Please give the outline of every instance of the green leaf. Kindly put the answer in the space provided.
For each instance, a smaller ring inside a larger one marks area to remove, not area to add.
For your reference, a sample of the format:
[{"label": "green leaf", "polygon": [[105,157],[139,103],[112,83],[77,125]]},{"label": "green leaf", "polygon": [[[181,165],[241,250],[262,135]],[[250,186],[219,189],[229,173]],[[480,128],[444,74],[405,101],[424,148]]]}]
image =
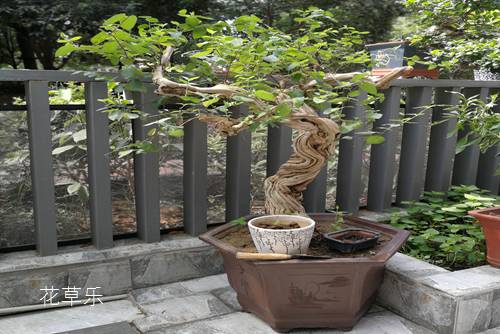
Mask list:
[{"label": "green leaf", "polygon": [[115,23],[121,21],[127,17],[127,15],[123,13],[119,13],[111,17],[104,21],[104,25],[107,25]]},{"label": "green leaf", "polygon": [[370,136],[366,137],[366,143],[369,144],[379,144],[384,142],[385,140],[384,136],[378,134],[374,134],[372,135],[368,135]]},{"label": "green leaf", "polygon": [[230,221],[231,224],[240,225],[246,225],[246,223],[247,223],[243,217],[241,217]]},{"label": "green leaf", "polygon": [[120,157],[118,158],[122,158],[134,152],[136,150],[130,149],[126,150],[124,150],[119,152],[118,156]]},{"label": "green leaf", "polygon": [[74,145],[65,145],[67,146],[63,146],[55,148],[52,152],[53,155],[57,155],[70,150],[74,148],[76,146]]},{"label": "green leaf", "polygon": [[219,101],[220,99],[218,97],[214,97],[216,98],[213,98],[209,100],[202,102],[202,104],[204,107],[208,107],[213,104]]},{"label": "green leaf", "polygon": [[377,94],[377,90],[376,85],[370,82],[365,81],[361,81],[359,84],[359,87],[364,91],[372,95],[376,95]]},{"label": "green leaf", "polygon": [[286,103],[280,103],[276,108],[276,114],[280,116],[288,116],[291,112],[292,110],[290,106]]},{"label": "green leaf", "polygon": [[76,132],[72,135],[72,137],[75,143],[77,143],[86,139],[87,138],[87,134],[86,129],[83,129]]},{"label": "green leaf", "polygon": [[102,31],[92,37],[91,40],[90,40],[92,44],[98,44],[108,39],[110,36],[109,34],[103,31]]},{"label": "green leaf", "polygon": [[255,96],[263,100],[268,101],[273,101],[275,100],[275,96],[273,93],[266,91],[262,90],[258,90],[256,91],[255,92]]},{"label": "green leaf", "polygon": [[193,58],[199,58],[204,57],[210,55],[213,51],[213,49],[206,49],[208,50],[201,51],[190,56]]},{"label": "green leaf", "polygon": [[182,128],[176,128],[174,129],[170,129],[167,134],[173,137],[182,137],[184,134],[184,132]]},{"label": "green leaf", "polygon": [[263,58],[263,60],[270,63],[276,62],[280,59],[279,58],[272,54],[273,55],[269,55]]},{"label": "green leaf", "polygon": [[130,15],[132,16],[128,16],[125,20],[121,22],[120,26],[124,29],[128,31],[130,31],[135,25],[137,21],[137,17],[134,15]]},{"label": "green leaf", "polygon": [[80,183],[71,183],[67,188],[67,190],[68,194],[72,195],[78,192],[82,186],[81,185]]},{"label": "green leaf", "polygon": [[69,44],[66,44],[57,49],[56,53],[55,54],[56,57],[62,57],[67,55],[77,49],[73,44],[67,43]]}]

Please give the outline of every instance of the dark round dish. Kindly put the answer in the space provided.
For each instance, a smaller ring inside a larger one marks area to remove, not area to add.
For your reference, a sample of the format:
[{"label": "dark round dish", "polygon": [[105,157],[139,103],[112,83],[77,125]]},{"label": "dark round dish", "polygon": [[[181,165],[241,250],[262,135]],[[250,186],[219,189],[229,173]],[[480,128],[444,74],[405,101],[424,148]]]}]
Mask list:
[{"label": "dark round dish", "polygon": [[352,253],[357,251],[371,248],[375,246],[381,234],[370,230],[358,228],[349,228],[339,231],[322,234],[329,248],[343,253]]}]

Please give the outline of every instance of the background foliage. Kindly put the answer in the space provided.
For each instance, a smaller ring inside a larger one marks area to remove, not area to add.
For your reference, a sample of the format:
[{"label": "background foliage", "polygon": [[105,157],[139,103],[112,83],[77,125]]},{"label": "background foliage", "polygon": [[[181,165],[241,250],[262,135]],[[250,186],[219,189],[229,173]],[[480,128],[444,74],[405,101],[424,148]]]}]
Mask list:
[{"label": "background foliage", "polygon": [[99,26],[104,19],[115,13],[121,12],[131,15],[157,17],[162,23],[176,19],[178,10],[184,9],[219,19],[230,19],[237,16],[255,14],[263,18],[266,23],[286,30],[293,29],[293,21],[290,16],[293,9],[304,9],[311,5],[326,9],[332,9],[339,13],[339,23],[332,23],[332,27],[339,27],[343,25],[350,25],[361,31],[369,31],[368,41],[380,41],[386,38],[391,28],[393,19],[401,13],[402,7],[396,0],[346,0],[314,0],[310,1],[300,0],[207,0],[203,1],[189,0],[135,0],[125,1],[111,0],[105,1],[83,0],[11,0],[0,2],[0,66],[13,68],[48,69],[67,67],[79,67],[81,63],[88,64],[96,63],[95,59],[86,57],[67,59],[62,62],[54,57],[60,32],[70,35],[80,35],[85,38],[97,34]]}]

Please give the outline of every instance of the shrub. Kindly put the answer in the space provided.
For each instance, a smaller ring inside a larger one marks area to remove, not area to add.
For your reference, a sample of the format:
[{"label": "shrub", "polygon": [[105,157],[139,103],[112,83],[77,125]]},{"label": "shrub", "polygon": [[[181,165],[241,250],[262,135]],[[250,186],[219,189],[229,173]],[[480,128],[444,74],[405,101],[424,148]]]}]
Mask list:
[{"label": "shrub", "polygon": [[487,192],[474,186],[453,186],[446,194],[441,192],[426,192],[421,202],[407,202],[406,212],[394,212],[391,217],[390,224],[396,227],[408,230],[412,233],[402,250],[405,253],[412,256],[449,269],[454,270],[481,265],[485,263],[485,246],[484,237],[479,224],[474,223],[475,219],[467,214],[468,211],[482,207],[489,207],[500,202],[497,197],[487,195]]}]

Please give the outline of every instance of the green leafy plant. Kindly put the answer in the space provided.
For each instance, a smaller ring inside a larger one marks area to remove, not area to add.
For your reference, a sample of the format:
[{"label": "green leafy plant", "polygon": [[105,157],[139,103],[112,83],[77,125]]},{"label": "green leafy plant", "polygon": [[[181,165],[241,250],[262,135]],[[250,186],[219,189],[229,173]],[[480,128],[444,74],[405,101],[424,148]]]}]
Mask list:
[{"label": "green leafy plant", "polygon": [[412,233],[402,250],[404,253],[452,270],[477,266],[485,263],[485,249],[484,236],[479,224],[474,223],[475,219],[466,213],[474,209],[493,206],[500,203],[499,198],[490,195],[485,191],[481,190],[474,186],[452,186],[447,193],[437,192],[426,192],[420,202],[406,202],[407,209],[402,212],[395,212],[391,215],[390,224],[396,227],[408,230]]},{"label": "green leafy plant", "polygon": [[[449,92],[458,96],[458,103],[455,105],[435,105],[443,108],[445,119],[456,119],[456,127],[449,133],[449,137],[454,135],[459,131],[464,131],[465,135],[460,138],[457,142],[456,151],[457,155],[470,145],[477,144],[483,153],[500,142],[500,114],[496,109],[498,105],[498,94],[493,94],[484,101],[479,95],[467,96],[462,93],[455,91]],[[435,125],[440,123],[433,123]]]},{"label": "green leafy plant", "polygon": [[449,0],[406,0],[405,5],[411,13],[417,30],[411,39],[413,43],[428,52],[428,59],[452,75],[459,75],[468,69],[486,68],[493,72],[500,72],[500,9],[496,0],[463,0],[459,1]]}]

